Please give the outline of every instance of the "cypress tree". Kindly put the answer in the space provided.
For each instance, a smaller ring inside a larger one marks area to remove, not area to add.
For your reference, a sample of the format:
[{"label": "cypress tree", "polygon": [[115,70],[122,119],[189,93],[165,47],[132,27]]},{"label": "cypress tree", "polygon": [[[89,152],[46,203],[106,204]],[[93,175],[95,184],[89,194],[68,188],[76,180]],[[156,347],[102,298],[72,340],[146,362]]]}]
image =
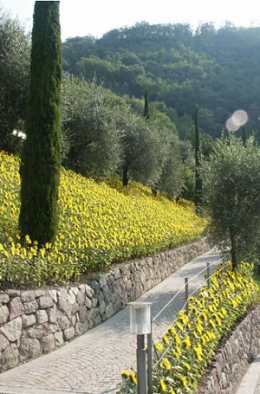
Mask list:
[{"label": "cypress tree", "polygon": [[242,137],[243,145],[245,148],[247,141],[247,131],[245,127],[242,127]]},{"label": "cypress tree", "polygon": [[122,182],[123,186],[127,186],[129,182],[128,173],[128,167],[127,163],[125,163],[122,170]]},{"label": "cypress tree", "polygon": [[61,46],[59,12],[59,1],[35,1],[32,40],[31,63],[31,77],[29,103],[26,126],[27,137],[23,153],[20,170],[21,176],[21,207],[19,221],[20,232],[23,238],[28,234],[33,241],[37,241],[41,244],[53,241],[57,232],[58,213],[57,206],[61,159],[60,148],[61,127],[60,108],[61,62]]},{"label": "cypress tree", "polygon": [[147,91],[145,91],[144,98],[144,116],[147,120],[148,119],[150,118],[149,103],[148,99],[148,95]]},{"label": "cypress tree", "polygon": [[[144,94],[144,111],[143,115],[146,120],[148,120],[150,117],[150,110],[149,105],[148,94],[147,89]],[[152,192],[154,196],[156,196],[158,192],[156,183],[155,185],[154,183],[151,187]]]},{"label": "cypress tree", "polygon": [[199,108],[197,107],[196,107],[194,115],[194,119],[195,139],[195,203],[198,208],[201,204],[202,202],[202,181],[200,173],[201,163],[201,159],[200,138],[200,134],[199,130],[198,121]]}]

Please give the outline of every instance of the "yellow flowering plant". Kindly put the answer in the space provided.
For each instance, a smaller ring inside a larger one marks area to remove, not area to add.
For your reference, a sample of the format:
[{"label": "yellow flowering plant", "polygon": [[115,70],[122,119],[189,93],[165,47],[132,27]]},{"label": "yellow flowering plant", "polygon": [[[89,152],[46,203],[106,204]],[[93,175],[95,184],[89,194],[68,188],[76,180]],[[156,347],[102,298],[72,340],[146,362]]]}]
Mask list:
[{"label": "yellow flowering plant", "polygon": [[[242,262],[239,271],[232,271],[230,263],[223,264],[212,276],[210,288],[203,288],[194,296],[189,298],[187,310],[179,312],[174,323],[163,337],[161,341],[157,341],[154,346],[153,394],[161,393],[190,394],[196,391],[202,376],[215,354],[221,339],[231,331],[237,320],[245,314],[256,298],[257,286],[253,278],[253,264]],[[129,394],[127,390],[131,385],[131,394],[136,392],[136,385],[128,384],[126,379],[124,388],[120,393]],[[167,335],[167,341],[163,338]]]},{"label": "yellow flowering plant", "polygon": [[131,258],[153,254],[164,249],[174,247],[191,241],[200,238],[207,229],[207,220],[196,215],[194,208],[191,204],[176,203],[160,195],[154,196],[149,188],[133,182],[127,188],[123,188],[119,182],[98,183],[70,171],[62,169],[59,193],[59,208],[60,214],[58,235],[53,245],[49,244],[40,247],[27,236],[25,245],[21,242],[18,231],[18,220],[20,204],[19,197],[20,190],[19,161],[17,157],[0,152],[0,285],[24,285],[28,284],[39,286],[46,284],[61,283],[79,279],[80,275],[90,271],[96,271],[106,269],[111,263],[118,262]]}]

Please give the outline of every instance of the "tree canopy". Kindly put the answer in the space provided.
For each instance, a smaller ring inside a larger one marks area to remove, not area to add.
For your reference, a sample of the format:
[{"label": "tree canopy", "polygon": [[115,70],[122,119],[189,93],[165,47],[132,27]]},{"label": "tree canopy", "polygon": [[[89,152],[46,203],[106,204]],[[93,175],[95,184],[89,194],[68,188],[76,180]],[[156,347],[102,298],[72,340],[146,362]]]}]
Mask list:
[{"label": "tree canopy", "polygon": [[200,26],[194,33],[189,25],[184,24],[162,25],[153,25],[143,22],[132,27],[112,30],[99,39],[91,37],[73,38],[66,41],[63,46],[66,71],[72,72],[88,80],[92,80],[94,76],[107,87],[111,89],[118,94],[141,98],[147,89],[150,101],[157,101],[165,104],[164,109],[179,126],[180,136],[187,134],[187,127],[192,128],[192,119],[195,105],[199,105],[201,117],[200,123],[203,130],[212,136],[219,136],[230,114],[237,109],[245,109],[249,115],[249,122],[247,128],[251,131],[255,128],[258,139],[260,139],[259,125],[260,79],[259,67],[260,59],[260,28],[252,28],[236,27],[228,23],[219,29],[208,23]]},{"label": "tree canopy", "polygon": [[260,219],[260,206],[259,202],[260,188],[260,149],[255,144],[253,139],[247,141],[246,145],[239,139],[231,137],[221,139],[216,142],[214,150],[209,159],[204,161],[203,172],[203,178],[204,194],[209,210],[212,221],[211,226],[216,239],[222,242],[224,246],[230,246],[233,266],[235,268],[243,258],[252,258],[253,251],[259,249]]}]

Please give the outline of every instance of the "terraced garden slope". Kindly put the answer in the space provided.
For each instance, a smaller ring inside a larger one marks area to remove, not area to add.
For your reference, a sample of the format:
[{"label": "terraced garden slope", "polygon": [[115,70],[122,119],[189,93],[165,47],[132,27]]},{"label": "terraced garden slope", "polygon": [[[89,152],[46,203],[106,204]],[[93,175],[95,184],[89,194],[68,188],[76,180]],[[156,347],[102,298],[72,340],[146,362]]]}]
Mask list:
[{"label": "terraced garden slope", "polygon": [[62,283],[72,280],[78,279],[80,275],[90,271],[104,269],[112,263],[139,256],[148,255],[164,249],[174,247],[201,237],[206,230],[207,220],[197,216],[192,205],[186,202],[176,203],[169,200],[162,196],[153,197],[150,189],[138,184],[132,184],[124,190],[114,184],[98,183],[91,179],[85,178],[71,171],[62,169],[59,204],[60,212],[59,232],[56,242],[52,245],[48,244],[40,248],[27,237],[26,245],[22,245],[18,231],[19,199],[20,184],[19,169],[19,159],[0,151],[0,284],[5,286],[31,284],[39,286],[48,283]]}]

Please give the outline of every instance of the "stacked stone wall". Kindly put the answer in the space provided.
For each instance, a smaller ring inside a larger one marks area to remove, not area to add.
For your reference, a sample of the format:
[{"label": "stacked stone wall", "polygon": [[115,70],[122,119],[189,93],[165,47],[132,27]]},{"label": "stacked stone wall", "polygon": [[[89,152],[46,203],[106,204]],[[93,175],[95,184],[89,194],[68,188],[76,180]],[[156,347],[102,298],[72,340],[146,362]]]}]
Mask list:
[{"label": "stacked stone wall", "polygon": [[186,263],[196,257],[208,251],[210,247],[206,238],[172,250],[168,250],[154,256],[134,260],[124,263],[114,265],[110,271],[93,275],[83,283],[60,287],[29,290],[9,289],[0,291],[0,372],[16,366],[21,363],[56,349],[92,328],[110,317],[125,306],[129,302],[135,300],[145,292],[159,283]]}]

